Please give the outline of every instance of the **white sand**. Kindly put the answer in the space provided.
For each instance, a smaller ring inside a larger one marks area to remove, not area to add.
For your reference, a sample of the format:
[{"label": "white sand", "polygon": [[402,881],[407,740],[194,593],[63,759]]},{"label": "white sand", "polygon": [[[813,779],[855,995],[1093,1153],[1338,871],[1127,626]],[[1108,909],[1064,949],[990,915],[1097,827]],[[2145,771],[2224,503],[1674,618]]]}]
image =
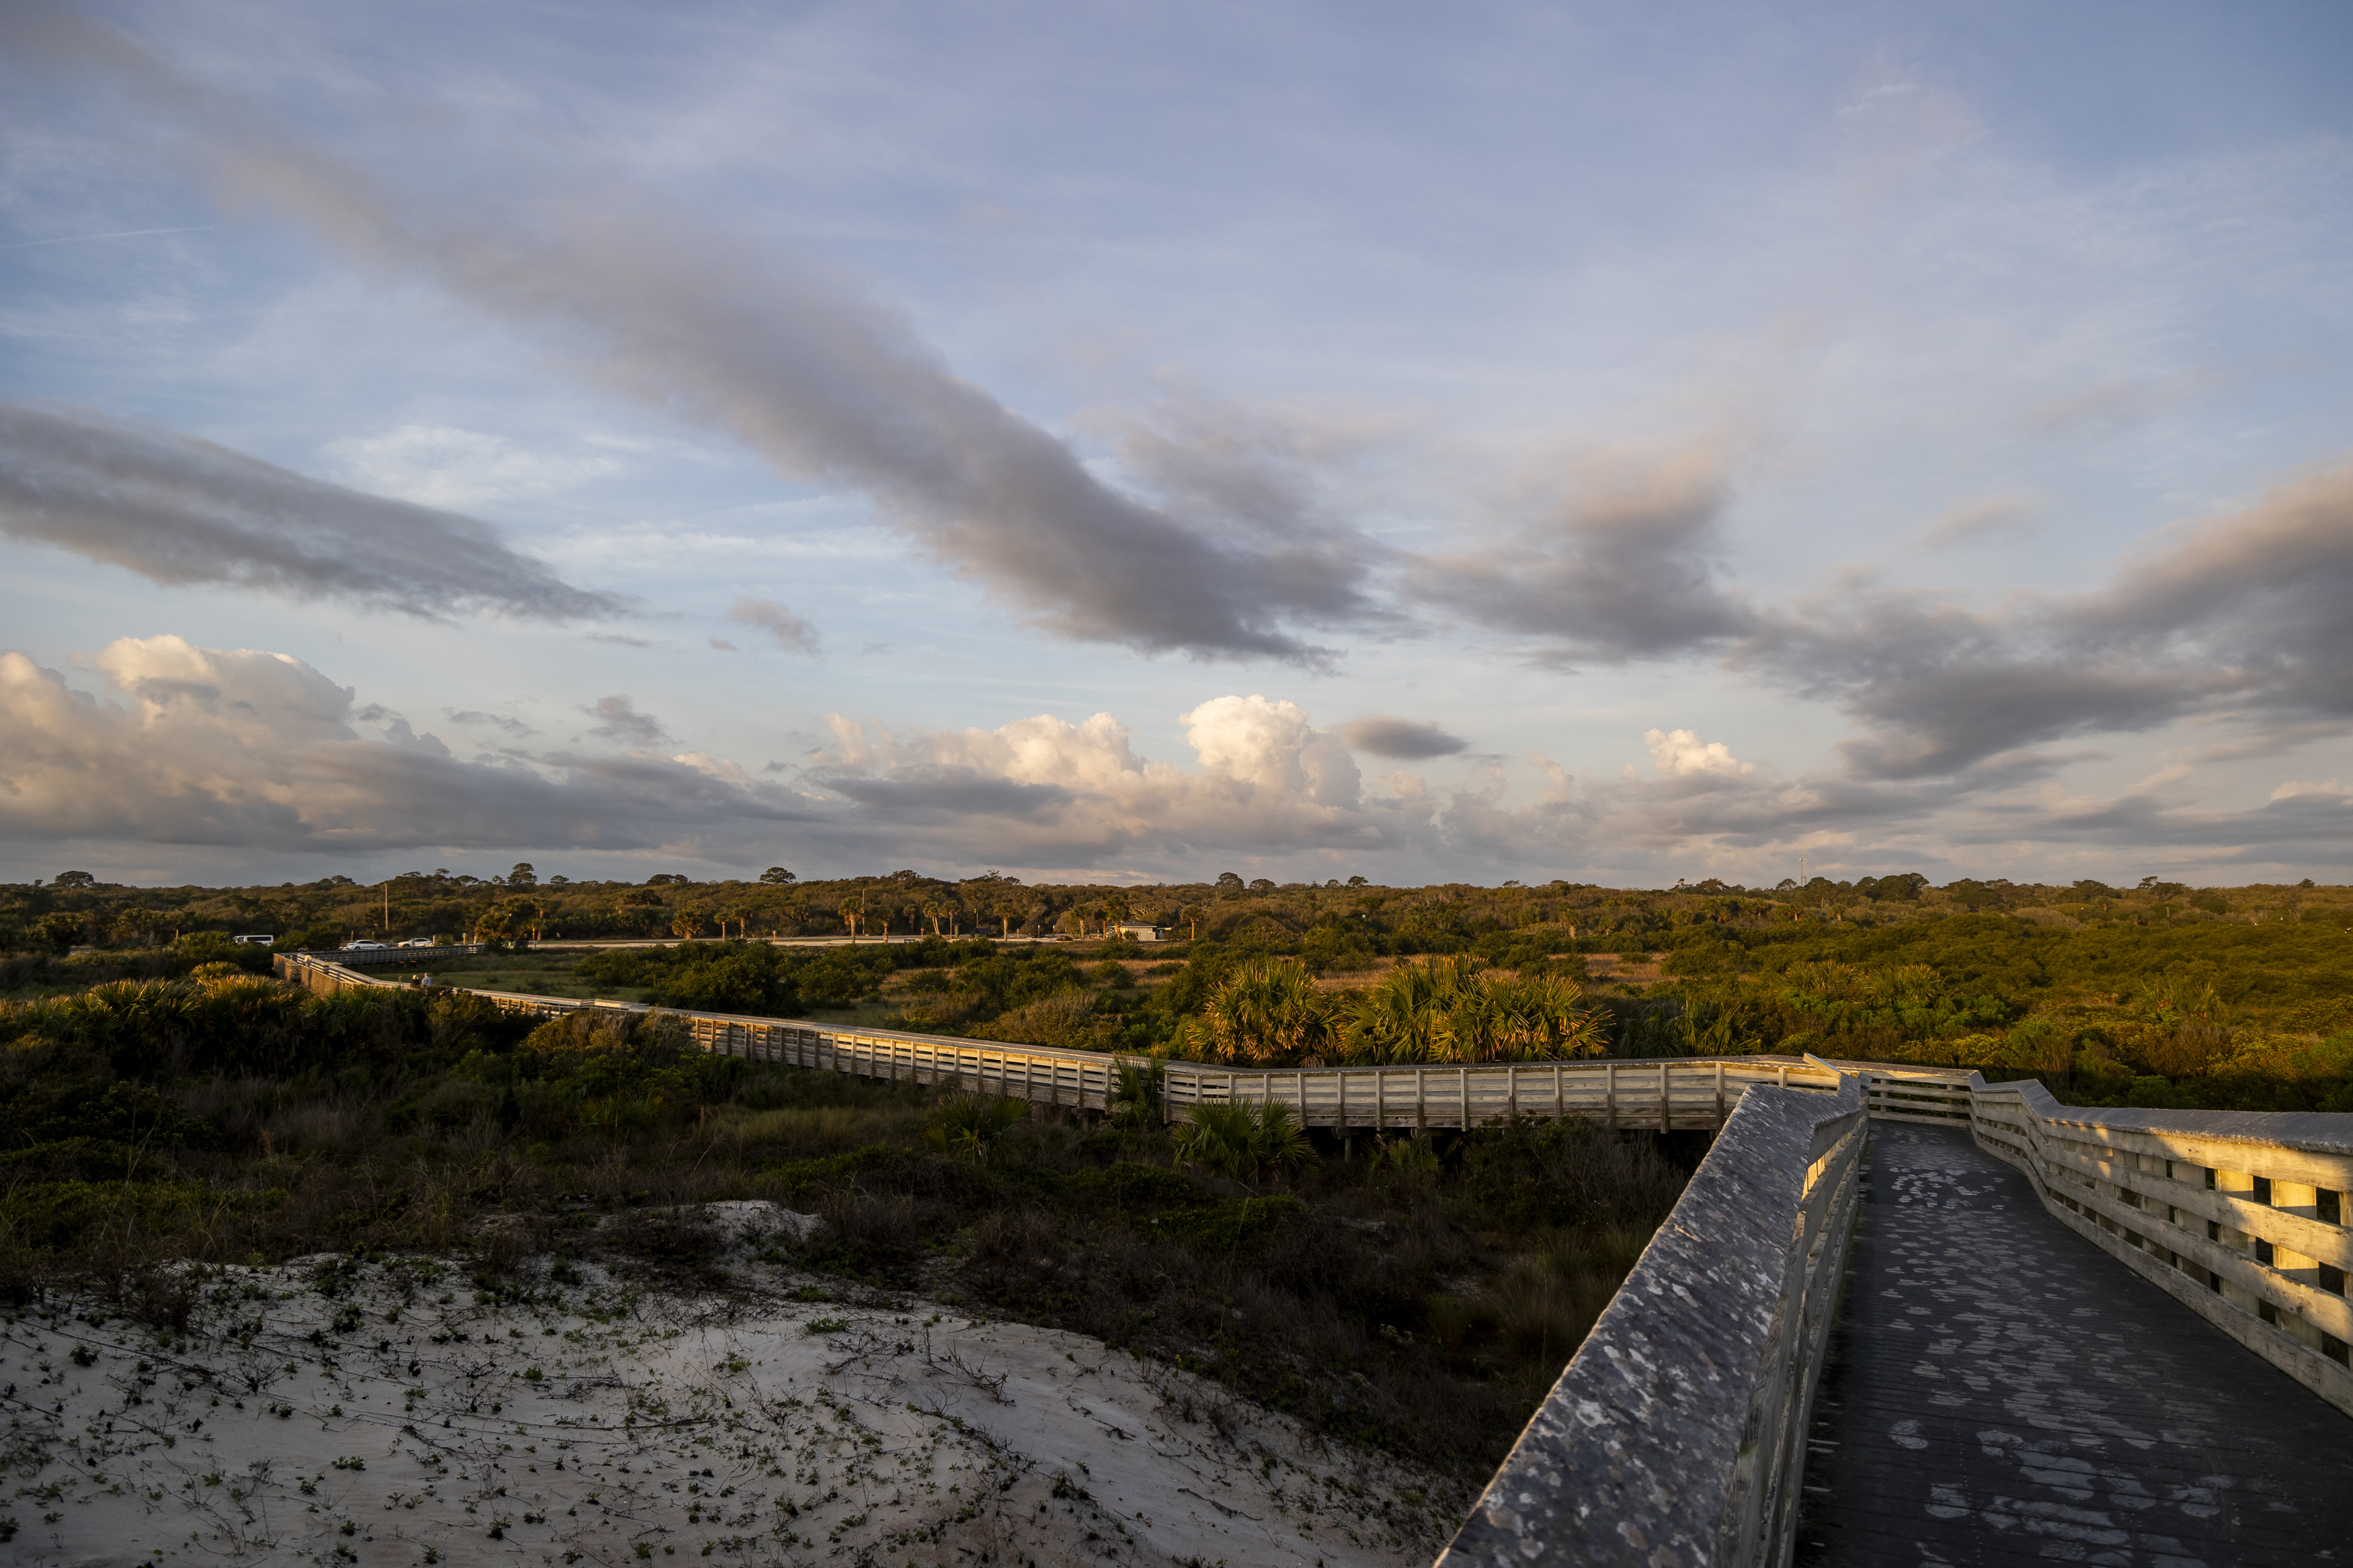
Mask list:
[{"label": "white sand", "polygon": [[[30,1564],[300,1562],[377,1565],[663,1562],[702,1557],[746,1563],[1329,1564],[1428,1563],[1470,1495],[1390,1458],[1304,1441],[1295,1426],[1188,1375],[1136,1361],[1078,1335],[972,1320],[927,1302],[876,1297],[860,1304],[794,1299],[840,1285],[738,1258],[736,1291],[695,1297],[637,1290],[585,1264],[575,1286],[543,1284],[525,1305],[480,1300],[463,1268],[420,1258],[358,1265],[325,1258],[271,1268],[210,1271],[185,1335],[160,1335],[78,1302],[7,1319],[0,1330],[1,1518],[17,1521],[0,1561]],[[738,1236],[763,1228],[750,1212],[723,1216]]]}]

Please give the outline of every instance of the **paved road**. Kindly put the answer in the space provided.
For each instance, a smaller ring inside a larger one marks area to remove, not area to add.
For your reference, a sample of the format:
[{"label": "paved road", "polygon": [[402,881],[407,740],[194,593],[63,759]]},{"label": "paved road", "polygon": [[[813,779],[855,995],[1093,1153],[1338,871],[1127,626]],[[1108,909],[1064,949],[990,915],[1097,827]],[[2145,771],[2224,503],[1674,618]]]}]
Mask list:
[{"label": "paved road", "polygon": [[2044,1213],[2023,1175],[1977,1150],[1964,1131],[1882,1122],[1873,1131],[1851,1268],[1818,1400],[1796,1557],[1800,1568],[2070,1562],[2153,1568],[2353,1562],[2353,1422]]}]

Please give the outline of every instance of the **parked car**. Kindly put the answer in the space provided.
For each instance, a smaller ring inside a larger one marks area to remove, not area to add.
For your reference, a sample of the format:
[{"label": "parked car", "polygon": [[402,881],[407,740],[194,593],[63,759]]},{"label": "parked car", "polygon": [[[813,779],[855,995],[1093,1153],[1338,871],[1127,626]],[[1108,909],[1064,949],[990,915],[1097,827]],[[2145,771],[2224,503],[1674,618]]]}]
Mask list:
[{"label": "parked car", "polygon": [[238,945],[255,945],[270,946],[274,944],[274,935],[266,933],[260,934],[243,934],[231,936],[232,943]]},{"label": "parked car", "polygon": [[388,944],[364,940],[348,942],[343,945],[343,951],[386,950]]},{"label": "parked car", "polygon": [[427,937],[421,937],[405,940],[394,945],[399,948],[406,949],[424,948],[432,948],[438,945],[434,939]]}]

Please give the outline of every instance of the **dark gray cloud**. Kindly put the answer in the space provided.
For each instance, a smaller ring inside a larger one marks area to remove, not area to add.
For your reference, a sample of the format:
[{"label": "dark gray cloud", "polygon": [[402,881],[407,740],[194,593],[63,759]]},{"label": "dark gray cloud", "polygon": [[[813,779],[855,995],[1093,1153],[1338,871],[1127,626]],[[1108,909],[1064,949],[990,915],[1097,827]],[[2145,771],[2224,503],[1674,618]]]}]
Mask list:
[{"label": "dark gray cloud", "polygon": [[2099,590],[2074,596],[2027,595],[1990,611],[1970,610],[1926,595],[1879,591],[1820,596],[1765,616],[1735,653],[1736,664],[1803,694],[1838,701],[1862,729],[1842,749],[1863,777],[1901,778],[1948,774],[2006,752],[2073,737],[2149,730],[2192,716],[2228,716],[2258,732],[2232,749],[2257,752],[2263,731],[2327,734],[2353,718],[2353,465],[2288,482],[2236,513],[2171,531],[2158,547]]},{"label": "dark gray cloud", "polygon": [[[779,601],[741,596],[728,611],[728,619],[765,631],[782,649],[815,656],[822,650],[818,630]],[[734,652],[733,645],[714,638],[712,646]]]},{"label": "dark gray cloud", "polygon": [[1444,731],[1435,721],[1416,721],[1389,717],[1375,716],[1360,719],[1342,726],[1340,733],[1346,744],[1355,750],[1397,760],[1422,760],[1463,752],[1469,742]]},{"label": "dark gray cloud", "polygon": [[631,746],[642,748],[658,745],[669,737],[664,727],[656,717],[635,710],[632,698],[624,693],[602,697],[592,706],[584,706],[581,710],[598,721],[589,732]]},{"label": "dark gray cloud", "polygon": [[228,584],[308,598],[332,597],[427,617],[485,610],[539,619],[601,618],[624,612],[618,597],[569,586],[543,563],[509,549],[490,525],[469,517],[370,496],[302,476],[192,437],[123,423],[88,410],[0,404],[0,531],[22,541],[57,547],[171,584]]},{"label": "dark gray cloud", "polygon": [[600,190],[592,200],[483,203],[471,210],[396,190],[235,101],[198,87],[119,29],[67,13],[23,5],[5,12],[0,37],[20,58],[112,76],[137,114],[164,117],[226,200],[277,212],[365,266],[429,281],[490,316],[544,334],[565,363],[601,384],[739,438],[789,474],[857,488],[927,550],[1057,635],[1159,651],[1317,661],[1326,655],[1295,631],[1373,613],[1362,555],[1328,530],[1303,540],[1264,513],[1240,515],[1209,528],[1105,484],[1067,445],[953,373],[900,315],[833,270],[734,237],[701,233],[683,218]]},{"label": "dark gray cloud", "polygon": [[522,738],[537,733],[535,730],[516,719],[477,710],[448,710],[446,716],[453,722],[498,729],[516,738]]},{"label": "dark gray cloud", "polygon": [[1556,665],[1685,655],[1724,644],[1755,626],[1755,615],[1721,582],[1719,519],[1728,493],[1723,456],[1710,447],[1656,456],[1584,463],[1546,485],[1535,504],[1539,517],[1516,536],[1480,551],[1417,560],[1405,577],[1409,595],[1459,615],[1485,633],[1531,640],[1537,662]]},{"label": "dark gray cloud", "polygon": [[169,637],[121,640],[98,653],[91,664],[131,703],[94,701],[16,652],[0,652],[0,841],[212,846],[257,851],[364,852],[396,847],[502,847],[516,845],[622,849],[705,843],[723,855],[770,826],[818,822],[813,804],[791,791],[658,755],[508,754],[469,761],[297,660],[262,652],[206,649]]}]

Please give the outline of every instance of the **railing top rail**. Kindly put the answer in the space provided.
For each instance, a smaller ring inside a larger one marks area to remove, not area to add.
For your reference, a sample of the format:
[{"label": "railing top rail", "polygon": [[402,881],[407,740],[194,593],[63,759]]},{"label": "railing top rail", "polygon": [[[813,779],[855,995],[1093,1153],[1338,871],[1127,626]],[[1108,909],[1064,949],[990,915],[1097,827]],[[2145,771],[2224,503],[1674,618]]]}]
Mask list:
[{"label": "railing top rail", "polygon": [[2052,1121],[2122,1133],[2189,1137],[2218,1142],[2289,1147],[2309,1152],[2353,1156],[2353,1114],[2324,1112],[2270,1112],[2076,1107],[2059,1101],[2038,1080],[2027,1079],[1989,1085],[1980,1073],[1970,1074],[1972,1094],[2014,1092],[2031,1113]]},{"label": "railing top rail", "polygon": [[[1556,1067],[1583,1070],[1612,1067],[1630,1068],[1723,1066],[1788,1070],[1792,1086],[1819,1090],[1831,1087],[1840,1073],[1868,1071],[1877,1076],[1965,1084],[1968,1076],[1956,1069],[1834,1061],[1825,1065],[1800,1056],[1751,1053],[1709,1057],[1541,1058],[1516,1062],[1331,1063],[1317,1067],[1257,1068],[1224,1063],[1168,1060],[1168,1068],[1251,1079],[1324,1074],[1469,1069],[1478,1073]],[[723,1013],[702,1009],[453,986],[495,999],[580,1009],[591,1006],[664,1014],[746,1026],[794,1028],[952,1048],[1019,1051],[1030,1056],[1085,1063],[1145,1058],[1122,1052],[1100,1052],[967,1037],[943,1037],[862,1025]],[[343,970],[343,966],[325,954],[287,950],[278,955],[295,963]],[[384,984],[344,969],[355,981]]]},{"label": "railing top rail", "polygon": [[1704,1563],[1717,1559],[1724,1509],[1736,1493],[1752,1395],[1771,1347],[1788,1269],[1791,1241],[1819,1136],[1866,1112],[1858,1079],[1842,1075],[1836,1095],[1760,1088],[1745,1094],[1684,1193],[1525,1429],[1439,1563],[1444,1568],[1535,1562]]}]

